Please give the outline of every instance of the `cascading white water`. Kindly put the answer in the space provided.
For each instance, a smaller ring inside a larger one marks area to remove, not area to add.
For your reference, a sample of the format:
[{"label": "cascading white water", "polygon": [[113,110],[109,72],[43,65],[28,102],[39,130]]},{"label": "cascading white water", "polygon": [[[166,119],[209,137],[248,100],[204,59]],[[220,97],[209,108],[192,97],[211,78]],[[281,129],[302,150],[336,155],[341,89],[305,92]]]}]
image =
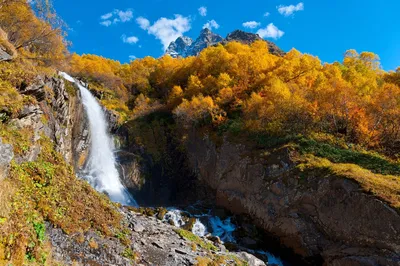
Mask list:
[{"label": "cascading white water", "polygon": [[203,237],[208,233],[205,225],[198,219],[196,219],[195,223],[193,225],[192,229],[192,233],[193,233],[198,236]]},{"label": "cascading white water", "polygon": [[164,216],[163,221],[166,222],[173,221],[174,225],[178,227],[185,225],[185,221],[184,221],[180,210],[173,208],[169,208],[167,213]]},{"label": "cascading white water", "polygon": [[113,147],[112,138],[107,134],[108,128],[107,123],[103,109],[96,99],[90,92],[90,91],[73,78],[64,72],[60,72],[60,75],[64,77],[67,80],[74,83],[79,87],[81,94],[83,103],[88,119],[90,130],[91,141],[90,146],[90,154],[84,170],[80,175],[85,179],[98,191],[108,194],[111,200],[126,205],[137,206],[137,203],[122,184],[120,180],[113,151]]}]

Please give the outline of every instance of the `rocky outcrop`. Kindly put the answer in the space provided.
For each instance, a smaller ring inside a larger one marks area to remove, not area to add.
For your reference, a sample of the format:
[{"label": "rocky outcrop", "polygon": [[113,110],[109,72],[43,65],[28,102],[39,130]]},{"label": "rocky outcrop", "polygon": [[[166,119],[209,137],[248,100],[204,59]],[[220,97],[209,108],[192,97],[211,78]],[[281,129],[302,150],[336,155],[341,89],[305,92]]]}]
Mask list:
[{"label": "rocky outcrop", "polygon": [[180,37],[178,37],[175,41],[170,44],[166,51],[166,54],[170,55],[171,57],[176,58],[180,56],[185,57],[187,56],[188,52],[188,48],[192,45],[193,41],[191,38],[184,36]]},{"label": "rocky outcrop", "polygon": [[1,137],[0,139],[0,181],[6,177],[7,177],[9,168],[9,165],[14,156],[13,149],[12,145],[2,143]]},{"label": "rocky outcrop", "polygon": [[216,45],[217,44],[223,41],[223,38],[219,35],[212,32],[207,28],[206,28],[201,31],[199,36],[191,45],[188,49],[187,54],[187,56],[196,56],[204,49],[210,46]]},{"label": "rocky outcrop", "polygon": [[291,151],[286,148],[273,151],[260,150],[254,147],[232,143],[225,139],[219,147],[206,135],[193,131],[188,134],[186,146],[192,167],[200,179],[214,190],[217,204],[226,208],[237,214],[247,214],[253,217],[256,224],[279,239],[283,245],[291,248],[315,266],[323,262],[327,265],[400,265],[400,215],[385,203],[364,192],[356,182],[330,174],[310,173],[303,175],[296,170]]},{"label": "rocky outcrop", "polygon": [[[208,47],[213,46],[220,43],[224,45],[231,41],[235,41],[240,42],[246,44],[250,44],[258,40],[263,40],[259,35],[238,30],[231,33],[224,39],[219,35],[212,32],[207,28],[204,28],[200,33],[199,37],[194,41],[190,38],[184,36],[177,38],[177,40],[171,43],[165,53],[175,58],[180,57],[196,56],[204,49]],[[268,45],[270,53],[275,55],[282,56],[286,53],[277,46],[272,42],[264,40]]]},{"label": "rocky outcrop", "polygon": [[135,213],[126,209],[120,209],[125,218],[125,222],[129,228],[129,232],[124,232],[126,241],[124,241],[130,243],[127,247],[117,238],[105,238],[100,236],[94,232],[90,232],[83,235],[66,235],[59,229],[48,227],[48,232],[53,248],[53,259],[71,266],[75,262],[85,265],[150,265],[165,266],[188,265],[196,265],[199,259],[210,259],[220,257],[226,257],[226,263],[223,265],[237,265],[235,261],[241,261],[253,266],[265,266],[265,263],[251,254],[244,252],[232,253],[227,251],[224,245],[220,243],[212,242],[206,238],[199,238],[189,239],[184,237],[177,228],[152,216],[147,216]]},{"label": "rocky outcrop", "polygon": [[24,95],[28,95],[36,99],[36,102],[28,103],[22,108],[17,117],[6,122],[17,130],[28,129],[33,131],[33,139],[35,144],[30,147],[22,154],[15,157],[15,161],[18,163],[29,161],[35,161],[40,153],[41,149],[41,145],[38,141],[44,136],[50,138],[54,143],[57,151],[60,152],[68,163],[73,164],[79,161],[79,157],[86,149],[89,141],[88,137],[87,120],[83,108],[78,90],[70,84],[60,78],[54,77],[41,77],[39,75],[33,83],[20,89],[20,93]]}]

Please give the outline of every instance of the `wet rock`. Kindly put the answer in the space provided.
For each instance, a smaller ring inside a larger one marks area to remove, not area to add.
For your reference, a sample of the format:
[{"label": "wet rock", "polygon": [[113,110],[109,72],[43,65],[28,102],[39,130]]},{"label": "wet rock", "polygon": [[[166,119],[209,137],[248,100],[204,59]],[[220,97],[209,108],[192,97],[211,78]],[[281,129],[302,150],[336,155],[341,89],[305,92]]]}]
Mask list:
[{"label": "wet rock", "polygon": [[9,166],[10,163],[14,156],[13,149],[12,145],[2,143],[1,137],[0,139],[0,181],[4,178],[6,178],[8,174]]},{"label": "wet rock", "polygon": [[257,245],[257,241],[253,239],[248,237],[243,237],[245,238],[240,239],[240,244],[244,246],[249,247],[255,246]]},{"label": "wet rock", "polygon": [[114,112],[115,111],[109,110],[104,108],[106,118],[108,122],[109,130],[110,132],[114,132],[118,129],[119,123],[118,124],[119,118],[119,117],[118,113]]},{"label": "wet rock", "polygon": [[162,220],[163,220],[165,215],[168,211],[166,208],[159,208],[158,211],[157,215],[157,219]]},{"label": "wet rock", "polygon": [[222,244],[222,242],[218,236],[214,236],[210,235],[206,237],[208,238],[207,239],[211,241],[215,244]]}]

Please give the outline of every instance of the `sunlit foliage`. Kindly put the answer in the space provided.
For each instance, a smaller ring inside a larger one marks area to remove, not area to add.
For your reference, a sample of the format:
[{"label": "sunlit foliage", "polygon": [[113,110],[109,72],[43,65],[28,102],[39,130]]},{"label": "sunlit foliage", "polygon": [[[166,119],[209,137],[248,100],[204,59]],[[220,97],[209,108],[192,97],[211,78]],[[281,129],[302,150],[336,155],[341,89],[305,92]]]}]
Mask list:
[{"label": "sunlit foliage", "polygon": [[0,26],[7,34],[9,42],[14,46],[17,51],[25,57],[46,65],[60,65],[67,54],[66,43],[64,37],[63,24],[52,9],[50,1],[35,1],[31,3],[23,0],[2,0],[0,3]]},{"label": "sunlit foliage", "polygon": [[174,59],[168,56],[158,59],[150,58],[138,59],[128,64],[124,64],[94,56],[73,56],[72,65],[75,73],[98,78],[108,84],[117,83],[126,88],[130,95],[129,106],[137,114],[148,114],[150,102],[163,105],[175,114],[178,119],[186,124],[195,124],[209,122],[216,127],[240,116],[243,131],[269,135],[306,134],[313,132],[322,132],[341,136],[352,142],[361,144],[371,148],[383,149],[391,154],[399,151],[400,129],[397,125],[400,118],[400,88],[400,71],[386,73],[381,69],[378,56],[369,52],[358,53],[353,50],[346,51],[343,61],[330,64],[322,64],[318,58],[293,49],[284,56],[280,57],[270,54],[266,42],[258,41],[250,45],[246,45],[234,42],[207,48],[196,57]]}]

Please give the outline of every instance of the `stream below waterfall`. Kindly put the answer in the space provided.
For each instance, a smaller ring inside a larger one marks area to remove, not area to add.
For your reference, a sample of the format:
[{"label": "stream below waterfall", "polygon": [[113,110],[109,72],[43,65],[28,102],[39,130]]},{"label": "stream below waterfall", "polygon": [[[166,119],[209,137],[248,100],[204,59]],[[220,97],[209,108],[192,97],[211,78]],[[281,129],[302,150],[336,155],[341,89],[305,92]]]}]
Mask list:
[{"label": "stream below waterfall", "polygon": [[[237,227],[232,221],[232,217],[221,218],[212,214],[210,209],[206,212],[198,214],[191,214],[190,212],[171,207],[172,208],[167,208],[167,212],[163,218],[163,222],[171,223],[177,227],[181,228],[185,228],[185,226],[188,222],[185,218],[191,218],[195,219],[191,231],[196,235],[200,237],[204,237],[208,235],[215,236],[225,243],[237,243],[234,234],[237,228]],[[245,251],[253,254],[261,258],[267,258],[263,260],[269,264],[267,265],[273,265],[286,266],[290,264],[282,260],[277,256],[265,250],[259,250],[245,249]],[[194,206],[190,206],[192,209]]]}]

